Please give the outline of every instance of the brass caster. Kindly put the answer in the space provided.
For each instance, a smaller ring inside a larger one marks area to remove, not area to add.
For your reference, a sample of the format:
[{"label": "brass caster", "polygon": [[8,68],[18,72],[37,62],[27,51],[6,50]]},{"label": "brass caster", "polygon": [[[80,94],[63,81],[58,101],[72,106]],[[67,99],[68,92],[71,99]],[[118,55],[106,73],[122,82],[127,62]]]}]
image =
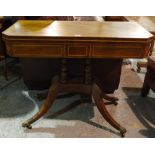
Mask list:
[{"label": "brass caster", "polygon": [[139,68],[137,68],[137,72],[140,73],[141,69]]},{"label": "brass caster", "polygon": [[120,99],[116,97],[115,96],[115,101],[118,101]]},{"label": "brass caster", "polygon": [[120,132],[122,138],[125,137],[125,133],[122,133]]},{"label": "brass caster", "polygon": [[121,137],[125,137],[125,134],[127,131],[125,128],[121,127],[120,130]]},{"label": "brass caster", "polygon": [[22,127],[26,127],[28,129],[32,129],[32,125],[28,123],[24,123],[23,122]]},{"label": "brass caster", "polygon": [[114,105],[117,106],[119,104],[116,102],[114,102]]}]

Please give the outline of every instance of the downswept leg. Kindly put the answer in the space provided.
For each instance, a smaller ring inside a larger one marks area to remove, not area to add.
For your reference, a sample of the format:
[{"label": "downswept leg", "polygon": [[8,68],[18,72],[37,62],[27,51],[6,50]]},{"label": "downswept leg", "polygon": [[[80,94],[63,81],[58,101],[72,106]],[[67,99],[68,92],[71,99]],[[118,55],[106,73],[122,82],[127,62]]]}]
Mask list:
[{"label": "downswept leg", "polygon": [[101,91],[97,85],[95,84],[93,84],[92,89],[92,95],[94,99],[95,103],[96,104],[98,109],[102,115],[106,120],[109,124],[110,124],[115,128],[120,131],[122,137],[124,137],[126,132],[126,129],[124,128],[114,120],[114,119],[110,114],[106,108],[105,104],[102,99],[101,95]]},{"label": "downswept leg", "polygon": [[50,108],[57,96],[58,92],[59,83],[58,82],[58,78],[57,76],[52,79],[52,84],[50,88],[49,87],[48,95],[45,101],[39,111],[31,118],[26,121],[21,125],[24,127],[26,127],[30,129],[32,128],[31,124],[43,116]]}]

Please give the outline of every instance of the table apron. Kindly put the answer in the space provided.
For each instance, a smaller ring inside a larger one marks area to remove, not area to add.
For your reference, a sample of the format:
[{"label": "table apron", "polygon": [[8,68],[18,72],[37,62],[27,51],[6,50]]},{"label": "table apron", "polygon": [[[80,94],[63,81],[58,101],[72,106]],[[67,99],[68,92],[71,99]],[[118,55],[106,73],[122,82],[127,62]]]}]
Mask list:
[{"label": "table apron", "polygon": [[17,57],[30,57],[35,58],[39,57],[46,58],[140,58],[147,57],[149,53],[150,47],[152,43],[152,41],[148,42],[52,42],[41,42],[33,41],[35,42],[25,41],[8,41],[7,39],[6,43],[7,51],[10,56]]}]

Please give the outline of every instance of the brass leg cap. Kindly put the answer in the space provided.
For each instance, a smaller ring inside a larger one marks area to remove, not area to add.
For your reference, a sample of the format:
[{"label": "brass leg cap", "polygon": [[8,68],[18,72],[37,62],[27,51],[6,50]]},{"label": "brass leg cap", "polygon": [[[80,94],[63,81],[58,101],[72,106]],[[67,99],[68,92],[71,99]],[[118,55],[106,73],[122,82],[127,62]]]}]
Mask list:
[{"label": "brass leg cap", "polygon": [[116,102],[114,102],[114,105],[117,106],[119,104]]},{"label": "brass leg cap", "polygon": [[32,125],[28,123],[22,123],[22,127],[25,127],[29,129],[32,129]]},{"label": "brass leg cap", "polygon": [[121,137],[125,137],[125,134],[127,131],[125,128],[121,127],[120,130]]}]

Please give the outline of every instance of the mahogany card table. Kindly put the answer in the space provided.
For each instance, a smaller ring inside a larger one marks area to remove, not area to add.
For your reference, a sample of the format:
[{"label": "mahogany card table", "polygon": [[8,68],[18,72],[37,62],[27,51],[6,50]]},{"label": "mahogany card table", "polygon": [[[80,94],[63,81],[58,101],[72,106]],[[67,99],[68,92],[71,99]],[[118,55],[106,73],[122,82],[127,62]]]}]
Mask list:
[{"label": "mahogany card table", "polygon": [[[31,124],[43,116],[49,109],[56,98],[59,92],[76,92],[89,94],[93,99],[98,109],[104,118],[115,128],[120,132],[121,136],[124,136],[127,130],[119,124],[115,120],[108,111],[106,107],[106,104],[103,99],[104,98],[115,103],[119,98],[109,96],[101,91],[97,78],[91,74],[91,60],[97,58],[101,59],[112,58],[116,59],[119,58],[142,58],[147,57],[150,52],[152,51],[154,39],[154,36],[151,34],[141,26],[135,22],[108,22],[86,21],[69,21],[33,20],[19,20],[14,24],[2,33],[3,39],[5,42],[8,54],[13,57],[17,57],[21,58],[25,57],[36,58],[60,58],[62,63],[61,68],[60,74],[52,78],[52,83],[47,93],[46,99],[39,111],[31,118],[22,124],[23,127],[32,128]],[[85,71],[83,83],[77,83],[71,82],[67,80],[67,60],[71,58],[85,59]]]}]

